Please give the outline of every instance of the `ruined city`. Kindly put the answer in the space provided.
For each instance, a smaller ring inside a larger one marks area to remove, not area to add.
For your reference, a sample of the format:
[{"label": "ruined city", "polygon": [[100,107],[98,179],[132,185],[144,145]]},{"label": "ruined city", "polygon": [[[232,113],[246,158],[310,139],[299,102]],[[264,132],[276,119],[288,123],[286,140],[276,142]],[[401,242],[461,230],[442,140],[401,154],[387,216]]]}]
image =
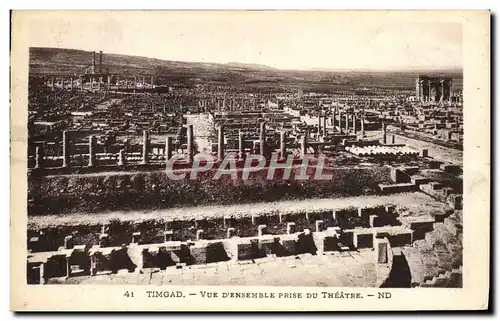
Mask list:
[{"label": "ruined city", "polygon": [[94,51],[32,47],[30,53],[28,124],[28,187],[27,280],[29,284],[244,285],[360,287],[462,287],[463,100],[461,72],[348,72],[286,71],[255,65],[164,62],[160,60]]}]

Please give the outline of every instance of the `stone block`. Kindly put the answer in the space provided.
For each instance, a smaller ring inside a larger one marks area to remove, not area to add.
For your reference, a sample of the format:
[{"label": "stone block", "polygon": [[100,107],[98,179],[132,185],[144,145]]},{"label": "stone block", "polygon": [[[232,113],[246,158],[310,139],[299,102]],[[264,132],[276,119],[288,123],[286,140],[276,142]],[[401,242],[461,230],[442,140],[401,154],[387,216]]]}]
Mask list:
[{"label": "stone block", "polygon": [[394,233],[389,237],[392,245],[396,247],[409,245],[412,244],[413,239],[413,235],[412,231],[402,231],[398,233]]},{"label": "stone block", "polygon": [[288,222],[287,225],[287,234],[292,234],[296,232],[296,224],[293,222]]},{"label": "stone block", "polygon": [[226,228],[231,227],[232,225],[232,218],[233,217],[225,215],[227,216],[224,216],[223,221],[223,227]]},{"label": "stone block", "polygon": [[440,169],[440,167],[442,163],[442,162],[434,160],[430,160],[429,163],[429,168],[432,169]]},{"label": "stone block", "polygon": [[109,244],[109,239],[108,234],[104,233],[101,233],[99,236],[99,247],[107,247]]},{"label": "stone block", "polygon": [[317,252],[316,254],[323,254],[325,250],[325,236],[321,233],[317,233],[319,234],[314,234],[313,237],[314,245],[316,246]]},{"label": "stone block", "polygon": [[259,225],[258,228],[258,236],[261,236],[267,233],[267,226],[265,225]]},{"label": "stone block", "polygon": [[416,175],[420,170],[421,169],[417,166],[403,166],[402,169],[406,174],[411,176],[412,175]]},{"label": "stone block", "polygon": [[281,237],[279,242],[285,251],[287,255],[292,255],[296,254],[297,238],[295,235],[286,235]]},{"label": "stone block", "polygon": [[315,222],[315,226],[316,232],[320,232],[324,231],[325,227],[325,222],[322,220],[316,220]]},{"label": "stone block", "polygon": [[375,241],[375,248],[376,262],[379,264],[387,264],[388,262],[388,255],[389,243],[387,239],[383,238],[376,238]]},{"label": "stone block", "polygon": [[385,205],[385,212],[388,214],[394,214],[396,211],[396,206],[392,204],[389,204]]},{"label": "stone block", "polygon": [[253,246],[250,240],[248,239],[238,239],[236,246],[236,253],[235,257],[239,260],[248,260],[253,259],[254,255]]},{"label": "stone block", "polygon": [[463,196],[460,194],[450,194],[447,199],[448,206],[455,210],[461,210],[463,205]]},{"label": "stone block", "polygon": [[430,186],[430,190],[434,191],[438,190],[442,188],[442,184],[438,182],[431,182],[427,184]]},{"label": "stone block", "polygon": [[414,185],[418,185],[427,184],[429,181],[429,179],[423,176],[417,175],[412,175],[411,178],[411,183],[416,184]]},{"label": "stone block", "polygon": [[370,231],[354,231],[354,237],[353,239],[354,243],[354,247],[359,248],[373,248],[373,239],[374,237],[372,232]]},{"label": "stone block", "polygon": [[74,247],[73,238],[71,235],[69,235],[64,238],[64,248],[67,249],[72,249]]},{"label": "stone block", "polygon": [[377,223],[378,215],[370,215],[369,217],[369,221],[370,227],[376,227],[377,225]]},{"label": "stone block", "polygon": [[131,243],[134,244],[138,244],[140,241],[141,236],[141,232],[135,232],[132,234],[132,238]]},{"label": "stone block", "polygon": [[191,246],[190,247],[190,253],[194,264],[206,264],[207,262],[207,249],[208,243],[204,242],[194,242],[196,243]]},{"label": "stone block", "polygon": [[164,242],[168,242],[172,241],[173,235],[173,230],[168,230],[163,232],[164,236]]},{"label": "stone block", "polygon": [[339,227],[327,227],[326,231],[326,235],[329,237],[340,237],[341,232],[341,228]]},{"label": "stone block", "polygon": [[204,239],[204,230],[200,229],[196,231],[196,240],[200,240]]},{"label": "stone block", "polygon": [[170,242],[166,242],[163,246],[164,246],[166,251],[180,251],[181,249],[182,243],[179,241],[168,241]]},{"label": "stone block", "polygon": [[456,173],[460,172],[461,169],[460,166],[452,164],[441,164],[440,167],[440,169],[448,173]]},{"label": "stone block", "polygon": [[231,227],[227,229],[227,238],[230,238],[236,236],[236,232],[235,228]]},{"label": "stone block", "polygon": [[441,189],[441,192],[444,197],[448,197],[450,195],[454,193],[454,192],[453,188],[449,187],[445,187]]},{"label": "stone block", "polygon": [[39,241],[39,237],[37,236],[35,237],[31,237],[28,242],[28,250],[34,250],[34,251],[38,250],[40,242]]},{"label": "stone block", "polygon": [[342,243],[347,246],[350,246],[354,244],[354,231],[352,230],[347,230],[343,231],[341,236],[340,238]]}]

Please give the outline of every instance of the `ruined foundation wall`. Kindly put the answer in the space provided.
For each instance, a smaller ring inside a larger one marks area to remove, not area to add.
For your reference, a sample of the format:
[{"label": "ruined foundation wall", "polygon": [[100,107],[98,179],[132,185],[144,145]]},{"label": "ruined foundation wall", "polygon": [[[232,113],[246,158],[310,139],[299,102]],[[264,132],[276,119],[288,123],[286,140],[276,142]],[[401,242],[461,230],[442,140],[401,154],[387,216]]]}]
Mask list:
[{"label": "ruined foundation wall", "polygon": [[[390,183],[390,167],[348,168],[325,168],[323,174],[332,174],[332,180],[316,180],[300,181],[293,179],[301,168],[292,168],[291,180],[283,180],[278,172],[273,180],[266,179],[267,169],[251,173],[248,180],[232,180],[228,174],[217,180],[213,179],[215,170],[198,174],[198,180],[189,180],[189,172],[184,180],[174,181],[167,178],[165,171],[125,173],[114,173],[98,175],[84,175],[30,176],[28,184],[29,215],[55,214],[86,211],[93,212],[112,210],[136,210],[154,208],[165,208],[188,205],[231,204],[273,201],[299,198],[336,197],[375,194],[379,183]],[[308,174],[314,177],[314,168],[309,166]]]}]

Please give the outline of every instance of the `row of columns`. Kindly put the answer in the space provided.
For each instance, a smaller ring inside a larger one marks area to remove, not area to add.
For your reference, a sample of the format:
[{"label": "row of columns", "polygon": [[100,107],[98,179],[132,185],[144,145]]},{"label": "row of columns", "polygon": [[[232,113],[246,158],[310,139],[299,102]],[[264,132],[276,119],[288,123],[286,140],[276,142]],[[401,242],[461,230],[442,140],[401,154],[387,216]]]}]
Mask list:
[{"label": "row of columns", "polygon": [[[63,160],[62,167],[67,168],[71,167],[70,136],[68,131],[63,131],[62,142],[62,156]],[[91,135],[88,142],[89,153],[88,166],[92,167],[97,165],[96,150],[97,140],[95,136]],[[149,163],[150,140],[148,130],[143,130],[143,142],[142,159],[141,164],[145,165]],[[194,145],[193,125],[188,125],[187,130],[187,158],[190,163],[193,159]],[[45,152],[42,146],[39,145],[35,147],[35,169],[41,169],[45,168],[44,157],[45,159]],[[165,144],[165,156],[168,160],[172,157],[173,149],[172,137],[167,137]],[[125,166],[126,164],[125,149],[120,149],[118,156],[118,166]]]},{"label": "row of columns", "polygon": [[[349,122],[350,118],[352,118],[352,127],[353,133],[357,133],[356,115],[352,113],[352,117],[349,117],[350,115],[346,112],[345,117],[344,129],[345,133],[349,133]],[[327,122],[326,121],[326,116],[318,115],[318,134],[327,135],[326,126]],[[339,111],[338,118],[338,127],[341,134],[343,131],[342,127],[342,123],[343,113]],[[335,108],[332,117],[332,123],[334,131],[336,130],[336,126],[337,112]],[[360,117],[361,131],[361,135],[363,138],[365,134],[364,129],[364,117]]]},{"label": "row of columns", "polygon": [[[266,148],[266,125],[265,121],[260,123],[259,138],[259,155],[265,156],[264,155]],[[218,128],[218,135],[217,140],[218,144],[217,159],[222,160],[225,154],[224,144],[224,128],[221,124]],[[244,145],[245,137],[244,133],[240,129],[238,136],[238,156],[241,160],[245,153],[244,149]],[[280,135],[280,147],[279,151],[281,159],[285,158],[286,152],[286,132],[281,130]]]},{"label": "row of columns", "polygon": [[[431,80],[425,79],[417,79],[417,86],[416,90],[417,97],[422,101],[427,102],[433,100],[431,96],[432,90],[434,87],[437,91],[438,86],[435,85]],[[441,80],[439,85],[440,93],[439,101],[451,101],[452,84],[452,80],[450,79],[448,81],[444,80]],[[447,85],[447,95],[445,98],[445,82]],[[427,95],[424,89],[425,85],[427,88]]]},{"label": "row of columns", "polygon": [[[192,163],[194,156],[194,140],[193,125],[187,125],[187,161]],[[63,163],[62,167],[66,168],[70,166],[69,131],[63,131]],[[143,133],[143,142],[142,159],[141,164],[145,165],[149,164],[149,159],[150,143],[149,132],[145,130]],[[92,134],[89,138],[89,156],[88,167],[96,166],[96,137]],[[224,145],[224,126],[218,126],[218,145],[217,156],[219,160],[222,160],[225,154]],[[266,148],[266,122],[260,123],[259,142],[259,154],[263,156]],[[35,168],[43,168],[44,151],[40,146],[36,146]],[[279,152],[281,158],[285,158],[286,152],[286,131],[280,131],[280,147]],[[173,149],[172,137],[167,137],[165,143],[165,156],[168,160],[172,157]],[[244,154],[244,135],[240,130],[238,138],[238,155],[241,159]],[[307,135],[302,135],[300,139],[300,154],[302,158],[306,154],[307,144]],[[126,166],[125,149],[119,150],[118,161],[119,166]],[[326,117],[320,118],[319,124],[323,126],[323,134],[326,134]],[[386,131],[386,127],[384,122],[383,127],[383,143],[387,144]],[[362,117],[361,124],[361,132],[364,137],[364,122]],[[346,113],[346,131],[348,131],[348,116]],[[341,125],[342,113],[339,114],[339,129]],[[356,132],[356,123],[354,120],[353,127],[354,132]]]},{"label": "row of columns", "polygon": [[[99,77],[90,76],[89,80],[90,78],[91,89],[93,88],[93,84],[96,79],[97,79],[98,89],[102,88],[101,87],[101,83],[103,83],[103,78],[105,78],[101,76]],[[62,83],[64,88],[64,84],[66,81],[66,79],[69,79],[70,87],[70,89],[74,89],[74,83],[76,80],[75,78],[71,76],[71,77],[62,76]],[[52,77],[50,81],[50,87],[55,90],[55,82],[57,77]],[[84,78],[83,74],[82,76],[79,76],[80,84],[80,85],[83,89]],[[107,77],[107,82],[108,88],[111,84],[111,77],[109,74]],[[152,88],[155,84],[154,80],[154,76],[151,76],[150,84]],[[134,76],[134,88],[137,88],[137,76]],[[147,77],[143,76],[143,86],[146,82],[146,78]],[[116,78],[117,84],[119,80],[118,76],[117,75]],[[126,80],[129,77],[125,77]],[[126,87],[128,88],[128,82]]]},{"label": "row of columns", "polygon": [[[74,89],[74,81],[75,81],[73,77],[68,77],[68,78],[63,76],[62,79],[62,86],[63,88],[67,78],[68,79],[69,79],[70,88],[71,90]],[[50,86],[54,91],[55,87],[55,83],[56,77],[52,77],[50,82]]]}]

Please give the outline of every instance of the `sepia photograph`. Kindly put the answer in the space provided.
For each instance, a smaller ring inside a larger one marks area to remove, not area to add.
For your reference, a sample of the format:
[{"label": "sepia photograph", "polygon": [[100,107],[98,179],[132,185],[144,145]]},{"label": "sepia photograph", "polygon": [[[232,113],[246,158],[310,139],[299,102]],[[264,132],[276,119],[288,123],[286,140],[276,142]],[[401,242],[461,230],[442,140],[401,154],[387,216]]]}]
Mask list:
[{"label": "sepia photograph", "polygon": [[[22,245],[12,245],[23,259],[22,276],[29,289],[51,288],[63,292],[76,286],[145,286],[144,298],[204,298],[209,294],[184,290],[184,286],[218,286],[227,299],[262,299],[272,295],[253,286],[280,287],[279,299],[298,299],[295,287],[309,287],[325,299],[391,299],[391,289],[450,288],[465,289],[464,271],[472,269],[464,254],[471,244],[464,239],[464,216],[482,215],[487,221],[490,212],[464,212],[465,203],[475,200],[464,195],[464,182],[471,178],[463,164],[465,151],[474,156],[464,137],[489,130],[487,123],[465,124],[465,110],[473,100],[465,98],[465,36],[460,14],[404,13],[380,16],[373,12],[161,11],[128,12],[112,11],[14,11],[13,21],[22,21],[27,60],[22,62],[26,87],[17,128],[24,129],[19,168],[25,190],[17,190],[24,202],[16,215],[25,216]],[[478,233],[489,237],[488,223]],[[477,157],[490,145],[482,141]],[[122,295],[132,299],[135,292],[126,290]],[[380,289],[366,295],[362,288]],[[489,113],[489,105],[475,112]],[[483,11],[481,17],[489,22],[489,15]]]}]

